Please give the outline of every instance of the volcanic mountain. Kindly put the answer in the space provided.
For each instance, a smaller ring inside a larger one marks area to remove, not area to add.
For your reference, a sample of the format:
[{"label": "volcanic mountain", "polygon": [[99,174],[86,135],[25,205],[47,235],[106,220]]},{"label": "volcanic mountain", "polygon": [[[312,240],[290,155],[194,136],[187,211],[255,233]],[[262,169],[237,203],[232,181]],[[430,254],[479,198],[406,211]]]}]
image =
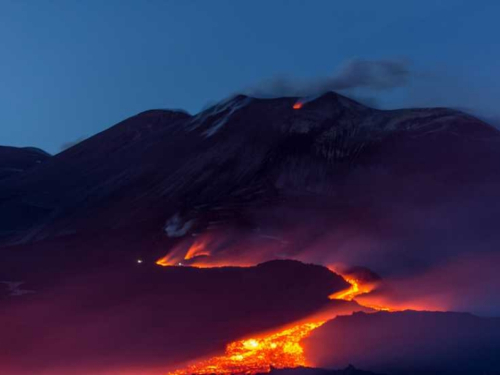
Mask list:
[{"label": "volcanic mountain", "polygon": [[[180,111],[154,110],[140,113],[50,158],[41,153],[21,164],[4,159],[7,167],[20,169],[0,178],[0,287],[0,326],[3,332],[1,369],[14,374],[31,374],[47,367],[47,374],[123,373],[137,374],[136,368],[173,366],[188,360],[214,355],[205,362],[204,373],[215,367],[230,373],[240,359],[255,353],[253,345],[287,350],[300,360],[285,363],[304,364],[302,349],[297,340],[316,328],[310,342],[321,349],[321,330],[337,332],[337,324],[314,320],[288,329],[290,324],[334,308],[336,313],[375,309],[424,309],[468,311],[488,315],[500,313],[497,295],[500,234],[498,227],[500,179],[500,131],[470,115],[446,108],[383,110],[371,109],[334,92],[313,98],[258,99],[240,95],[221,102],[193,116]],[[348,363],[329,361],[323,349],[315,351],[322,364],[343,367]],[[270,338],[240,340],[273,329]],[[283,333],[298,333],[293,342],[283,341]],[[310,264],[321,264],[344,275],[345,280],[324,267]],[[29,364],[22,360],[27,356],[34,357]],[[373,283],[368,291],[361,282]],[[77,360],[82,367],[72,367]]]},{"label": "volcanic mountain", "polygon": [[[239,95],[192,116],[180,111],[154,110],[138,114],[22,172],[0,180],[0,243],[10,246],[3,253],[11,277],[23,279],[26,268],[44,263],[49,268],[61,262],[116,262],[154,261],[170,253],[169,262],[250,265],[277,258],[291,258],[322,264],[340,263],[366,266],[385,276],[397,272],[408,275],[474,250],[475,257],[485,264],[500,242],[496,222],[500,209],[497,197],[500,186],[500,131],[469,115],[445,108],[383,111],[369,108],[333,92],[306,101],[300,98],[258,99]],[[210,257],[205,250],[186,256],[193,244],[197,249],[210,246]]]}]

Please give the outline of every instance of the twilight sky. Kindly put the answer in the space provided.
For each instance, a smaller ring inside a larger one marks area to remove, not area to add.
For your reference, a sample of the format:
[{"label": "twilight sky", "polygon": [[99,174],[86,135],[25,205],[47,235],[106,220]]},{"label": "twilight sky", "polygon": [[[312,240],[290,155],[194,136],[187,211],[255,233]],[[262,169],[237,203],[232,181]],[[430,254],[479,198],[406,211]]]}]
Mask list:
[{"label": "twilight sky", "polygon": [[377,105],[383,109],[410,106],[449,106],[461,108],[494,121],[500,120],[500,75],[498,69],[500,58],[499,27],[500,0],[399,0],[363,1],[303,0],[205,1],[51,0],[0,0],[0,145],[40,147],[51,153],[58,153],[64,143],[94,134],[137,112],[153,108],[182,108],[192,113],[235,92],[254,87],[264,80],[284,76],[301,80],[332,76],[347,62],[355,58],[367,60],[401,59],[407,62],[412,73],[408,85],[393,90],[355,92],[358,97],[376,98]]}]

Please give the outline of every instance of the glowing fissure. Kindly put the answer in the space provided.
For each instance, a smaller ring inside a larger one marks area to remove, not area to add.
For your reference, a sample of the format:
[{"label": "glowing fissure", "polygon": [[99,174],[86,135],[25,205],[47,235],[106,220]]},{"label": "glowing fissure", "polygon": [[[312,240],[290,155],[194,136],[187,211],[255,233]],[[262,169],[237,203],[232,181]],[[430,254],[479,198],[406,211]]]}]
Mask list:
[{"label": "glowing fissure", "polygon": [[308,365],[302,347],[299,342],[309,335],[311,331],[321,326],[324,322],[320,322],[299,324],[293,327],[267,336],[251,338],[233,342],[227,345],[224,355],[211,358],[189,366],[185,368],[167,373],[171,375],[210,374],[251,374],[269,372],[271,367],[280,368],[290,368]]}]

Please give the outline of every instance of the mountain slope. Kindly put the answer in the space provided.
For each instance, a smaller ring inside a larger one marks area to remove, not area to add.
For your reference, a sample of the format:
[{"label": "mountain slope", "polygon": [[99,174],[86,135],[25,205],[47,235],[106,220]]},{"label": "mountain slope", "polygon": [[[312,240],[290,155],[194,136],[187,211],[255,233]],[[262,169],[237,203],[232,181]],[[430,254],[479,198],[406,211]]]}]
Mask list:
[{"label": "mountain slope", "polygon": [[[403,311],[405,312],[366,314],[361,312],[348,316],[340,316],[328,322],[304,341],[305,349],[314,363],[326,368],[344,366],[352,362],[363,368],[388,374],[474,374],[497,373],[500,366],[500,360],[496,354],[500,348],[500,318],[481,318],[467,313]],[[340,345],[338,337],[343,337]]]},{"label": "mountain slope", "polygon": [[23,148],[0,146],[0,179],[8,177],[25,171],[44,162],[51,157],[50,155],[42,150],[35,148],[27,147]]}]

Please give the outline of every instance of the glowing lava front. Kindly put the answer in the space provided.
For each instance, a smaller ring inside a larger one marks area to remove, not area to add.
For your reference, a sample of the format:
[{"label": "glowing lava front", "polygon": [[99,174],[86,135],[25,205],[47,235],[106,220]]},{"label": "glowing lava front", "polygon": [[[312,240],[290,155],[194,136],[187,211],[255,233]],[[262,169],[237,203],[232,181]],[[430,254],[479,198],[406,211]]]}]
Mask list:
[{"label": "glowing lava front", "polygon": [[[333,294],[328,297],[331,299],[335,299],[339,300],[352,301],[357,297],[364,294],[367,294],[374,290],[374,285],[370,284],[365,284],[354,278],[351,278],[346,276],[342,276],[344,280],[351,284],[350,288]],[[364,304],[358,303],[362,306],[376,310],[381,311],[396,311],[395,309],[385,306],[374,305],[363,303]]]},{"label": "glowing lava front", "polygon": [[359,295],[368,293],[372,291],[372,288],[368,286],[362,285],[356,279],[343,276],[344,280],[348,282],[351,286],[349,289],[340,291],[329,296],[330,299],[337,299],[342,300],[351,301]]},{"label": "glowing lava front", "polygon": [[303,103],[301,102],[297,102],[293,105],[293,109],[297,110],[302,108],[303,107]]},{"label": "glowing lava front", "polygon": [[311,331],[321,326],[325,322],[318,322],[314,323],[304,323],[268,336],[237,341],[227,345],[224,356],[214,357],[189,366],[183,369],[169,372],[168,375],[213,374],[250,374],[270,372],[271,367],[280,368],[290,368],[308,365],[307,364],[302,347],[299,342],[309,335]]}]

